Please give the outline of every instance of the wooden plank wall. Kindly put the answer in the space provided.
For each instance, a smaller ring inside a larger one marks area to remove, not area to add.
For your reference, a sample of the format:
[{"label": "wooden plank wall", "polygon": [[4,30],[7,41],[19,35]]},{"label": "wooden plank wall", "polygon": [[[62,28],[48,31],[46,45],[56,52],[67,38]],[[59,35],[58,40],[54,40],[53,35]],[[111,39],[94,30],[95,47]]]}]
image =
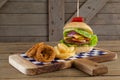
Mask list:
[{"label": "wooden plank wall", "polygon": [[91,26],[95,32],[96,33],[99,35],[99,39],[102,40],[120,40],[120,0],[110,0],[104,7],[100,12],[99,10],[99,13],[88,23],[92,25]]},{"label": "wooden plank wall", "polygon": [[8,0],[0,0],[0,8],[3,7]]},{"label": "wooden plank wall", "polygon": [[[31,42],[48,41],[48,20],[47,22],[48,14],[48,10],[47,6],[48,6],[47,0],[8,0],[8,2],[1,8],[0,9],[0,42],[27,42],[27,41]],[[94,32],[98,34],[100,40],[119,40],[120,38],[120,0],[110,0],[104,7],[103,9],[99,11],[99,13],[89,22],[89,26],[90,24],[94,31]],[[76,1],[78,0],[65,0],[65,21],[67,21],[73,14],[76,10]],[[80,0],[80,7],[85,1],[87,0]]]},{"label": "wooden plank wall", "polygon": [[64,15],[65,11],[64,8],[65,10],[64,4],[64,0],[49,0],[48,3],[49,7],[48,5],[49,13],[48,13],[49,15],[48,20],[49,18],[48,24],[49,29],[48,32],[49,30],[48,38],[49,36],[49,41],[58,41],[64,37],[62,36],[64,23],[65,21],[64,20],[65,16]]},{"label": "wooden plank wall", "polygon": [[1,8],[0,9],[0,41],[2,42],[6,41],[4,42],[25,42],[23,41],[28,42],[26,41],[32,42],[47,41],[47,34],[48,36],[47,31],[47,1],[45,0],[10,0]]},{"label": "wooden plank wall", "polygon": [[[86,23],[87,23],[100,11],[106,4],[109,0],[87,0],[79,9],[79,15],[83,17]],[[76,17],[77,13],[77,10],[73,15],[67,22],[70,22],[72,18]]]},{"label": "wooden plank wall", "polygon": [[[104,6],[105,7],[101,9],[97,14],[89,23],[89,24],[97,35],[98,35],[100,41],[101,40],[120,40],[120,0],[109,0],[108,3]],[[67,18],[72,14],[74,13],[75,9],[71,7],[65,11],[67,12],[66,18]],[[75,1],[76,3],[76,0],[69,0],[69,3],[70,1],[73,5]],[[84,3],[86,0],[79,0]]]}]

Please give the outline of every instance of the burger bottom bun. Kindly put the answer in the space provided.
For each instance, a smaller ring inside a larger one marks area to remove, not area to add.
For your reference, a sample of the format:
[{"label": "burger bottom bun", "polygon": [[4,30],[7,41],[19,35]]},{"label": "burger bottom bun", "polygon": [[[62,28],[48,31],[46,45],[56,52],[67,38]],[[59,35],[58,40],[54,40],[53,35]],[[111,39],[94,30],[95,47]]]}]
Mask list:
[{"label": "burger bottom bun", "polygon": [[94,47],[84,46],[80,47],[76,47],[76,54],[78,54],[82,52],[87,52],[91,51]]}]

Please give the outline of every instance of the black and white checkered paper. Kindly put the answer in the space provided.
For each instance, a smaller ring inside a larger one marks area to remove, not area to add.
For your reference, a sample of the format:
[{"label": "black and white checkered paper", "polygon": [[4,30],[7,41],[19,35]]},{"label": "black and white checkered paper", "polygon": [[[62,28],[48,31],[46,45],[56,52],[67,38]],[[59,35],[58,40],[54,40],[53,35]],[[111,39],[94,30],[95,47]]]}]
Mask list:
[{"label": "black and white checkered paper", "polygon": [[100,50],[93,49],[92,51],[85,53],[76,54],[76,55],[67,59],[62,60],[58,59],[54,59],[53,61],[49,62],[39,62],[35,60],[32,58],[27,57],[27,55],[23,53],[24,54],[20,54],[20,56],[29,61],[36,65],[41,66],[48,64],[52,64],[60,62],[63,62],[76,59],[80,58],[84,58],[89,57],[98,56],[107,54],[107,52],[104,52]]}]

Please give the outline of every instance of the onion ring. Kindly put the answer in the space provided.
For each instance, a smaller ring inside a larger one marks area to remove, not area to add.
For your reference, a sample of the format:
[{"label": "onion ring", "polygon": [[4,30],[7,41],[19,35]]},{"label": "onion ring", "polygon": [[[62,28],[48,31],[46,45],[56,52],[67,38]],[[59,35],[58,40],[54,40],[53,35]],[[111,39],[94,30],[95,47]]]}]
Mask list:
[{"label": "onion ring", "polygon": [[44,62],[49,62],[53,60],[54,60],[55,56],[55,52],[53,47],[45,44],[46,43],[43,42],[36,44],[26,52],[26,55],[29,57],[33,58],[37,61]]},{"label": "onion ring", "polygon": [[52,61],[53,59],[54,61],[55,55],[54,48],[48,45],[44,44],[40,44],[40,45],[37,50],[37,52],[35,58],[37,61],[48,62]]},{"label": "onion ring", "polygon": [[33,47],[29,49],[26,53],[26,54],[28,57],[32,57],[36,55],[37,48],[39,47],[39,44],[36,44],[32,46]]}]

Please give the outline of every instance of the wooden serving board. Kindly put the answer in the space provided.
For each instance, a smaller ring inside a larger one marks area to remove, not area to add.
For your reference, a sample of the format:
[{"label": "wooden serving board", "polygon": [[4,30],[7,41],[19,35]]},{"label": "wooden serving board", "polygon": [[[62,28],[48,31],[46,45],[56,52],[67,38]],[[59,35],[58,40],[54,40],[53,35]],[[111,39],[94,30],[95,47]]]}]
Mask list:
[{"label": "wooden serving board", "polygon": [[100,75],[108,72],[108,71],[107,67],[96,62],[102,62],[109,61],[117,59],[117,54],[113,52],[110,51],[97,48],[96,48],[91,51],[87,53],[81,53],[77,55],[75,55],[75,56],[68,59],[63,60],[55,59],[54,61],[46,63],[42,62],[38,62],[36,61],[32,58],[27,57],[25,54],[18,54],[10,55],[9,58],[9,63],[18,70],[23,73],[29,75],[34,75],[42,73],[51,72],[63,69],[69,68],[73,66],[78,69],[84,72],[85,72],[90,75]]}]

